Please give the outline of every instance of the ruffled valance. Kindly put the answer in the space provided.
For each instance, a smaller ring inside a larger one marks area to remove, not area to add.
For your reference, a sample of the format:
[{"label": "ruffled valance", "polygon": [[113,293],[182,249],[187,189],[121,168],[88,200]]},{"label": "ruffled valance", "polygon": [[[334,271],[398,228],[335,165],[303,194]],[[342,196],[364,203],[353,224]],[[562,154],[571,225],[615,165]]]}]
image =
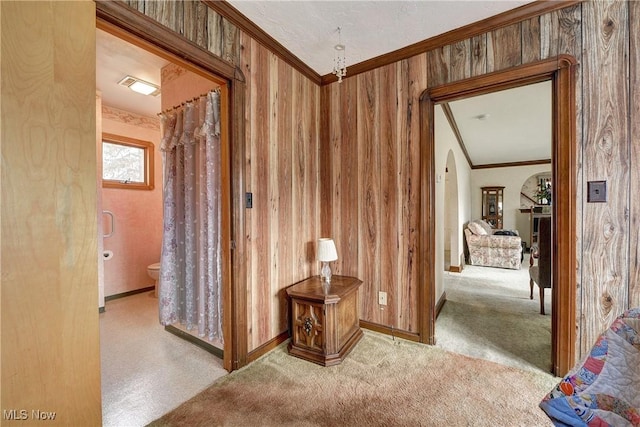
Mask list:
[{"label": "ruffled valance", "polygon": [[159,114],[161,123],[162,135],[160,147],[160,151],[170,151],[177,147],[191,144],[195,144],[209,136],[217,138],[220,134],[220,91],[217,89],[188,102]]}]

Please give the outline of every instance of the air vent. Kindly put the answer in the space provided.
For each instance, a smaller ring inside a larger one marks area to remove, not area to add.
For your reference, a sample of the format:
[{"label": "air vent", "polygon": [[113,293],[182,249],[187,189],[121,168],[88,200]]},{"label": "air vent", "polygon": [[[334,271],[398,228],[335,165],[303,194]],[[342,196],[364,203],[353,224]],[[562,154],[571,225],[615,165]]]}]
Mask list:
[{"label": "air vent", "polygon": [[117,83],[120,85],[128,87],[130,86],[137,81],[137,79],[133,77],[129,76],[127,76]]}]

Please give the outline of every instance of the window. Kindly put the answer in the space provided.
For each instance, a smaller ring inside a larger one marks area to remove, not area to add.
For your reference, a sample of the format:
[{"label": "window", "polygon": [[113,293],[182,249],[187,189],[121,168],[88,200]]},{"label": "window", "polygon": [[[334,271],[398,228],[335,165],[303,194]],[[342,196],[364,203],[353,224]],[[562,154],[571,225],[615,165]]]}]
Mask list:
[{"label": "window", "polygon": [[154,188],[153,174],[154,168],[154,145],[150,142],[111,134],[103,133],[102,137],[103,179],[103,187],[108,188],[139,189],[150,190]]}]

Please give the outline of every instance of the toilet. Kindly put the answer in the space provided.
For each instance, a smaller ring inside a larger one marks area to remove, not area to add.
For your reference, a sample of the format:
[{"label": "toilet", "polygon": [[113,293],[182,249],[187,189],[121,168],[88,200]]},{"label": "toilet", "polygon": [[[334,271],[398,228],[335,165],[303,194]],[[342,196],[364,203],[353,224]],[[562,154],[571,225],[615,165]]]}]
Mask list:
[{"label": "toilet", "polygon": [[160,268],[160,263],[156,263],[149,265],[147,268],[147,272],[149,276],[150,277],[154,280],[155,284],[154,296],[157,297],[158,295],[158,284]]}]

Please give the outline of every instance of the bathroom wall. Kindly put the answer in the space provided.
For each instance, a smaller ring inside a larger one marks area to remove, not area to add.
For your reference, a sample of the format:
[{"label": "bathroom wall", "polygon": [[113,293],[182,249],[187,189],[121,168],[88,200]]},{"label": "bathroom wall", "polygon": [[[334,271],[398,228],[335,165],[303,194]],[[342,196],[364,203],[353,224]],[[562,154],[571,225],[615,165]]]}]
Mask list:
[{"label": "bathroom wall", "polygon": [[189,71],[174,64],[169,64],[161,69],[161,80],[162,94],[161,105],[163,111],[206,93],[218,87],[218,84],[208,79]]},{"label": "bathroom wall", "polygon": [[[103,132],[149,141],[154,144],[154,190],[145,190],[102,188],[103,209],[113,212],[115,219],[115,233],[110,237],[104,239],[104,250],[113,250],[114,257],[104,262],[105,296],[110,296],[154,285],[147,273],[147,265],[160,261],[162,230],[162,160],[159,148],[160,142],[159,118],[155,117],[146,117],[103,105],[102,110],[102,124]],[[108,216],[103,215],[103,224],[105,232],[109,232],[110,228]]]}]

